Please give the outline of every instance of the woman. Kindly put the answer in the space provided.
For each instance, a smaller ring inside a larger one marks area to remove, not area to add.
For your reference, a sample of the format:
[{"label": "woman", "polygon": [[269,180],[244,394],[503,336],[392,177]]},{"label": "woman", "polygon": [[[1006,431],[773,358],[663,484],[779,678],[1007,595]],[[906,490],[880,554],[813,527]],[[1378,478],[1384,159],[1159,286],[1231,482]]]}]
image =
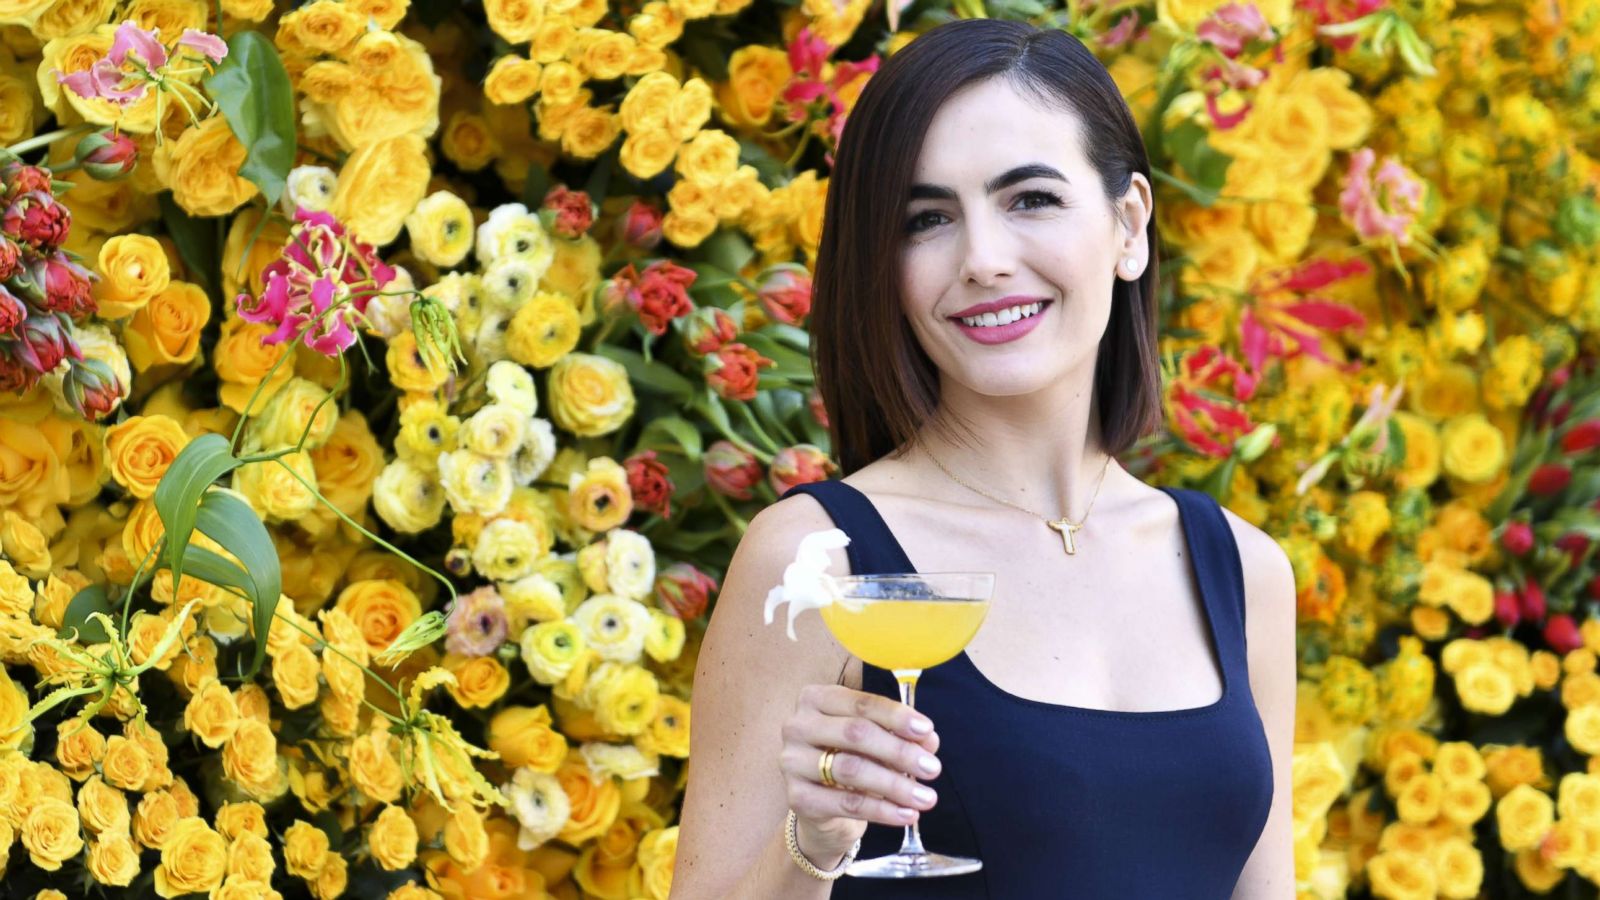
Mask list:
[{"label": "woman", "polygon": [[[936,27],[899,51],[868,83],[838,145],[817,262],[812,326],[817,373],[844,479],[799,487],[754,518],[735,555],[699,657],[689,777],[673,898],[1071,898],[1075,900],[1272,899],[1293,897],[1289,780],[1295,682],[1293,571],[1273,540],[1197,492],[1149,488],[1113,460],[1161,417],[1155,339],[1157,242],[1148,161],[1130,112],[1102,65],[1073,37],[1009,21],[963,20]],[[797,620],[798,642],[762,622],[763,603],[805,534],[837,526],[852,537],[831,572],[991,571],[999,574],[988,620],[964,654],[922,676],[916,712],[900,703],[892,675],[850,657],[814,615]],[[918,819],[930,850],[982,859],[978,873],[901,881],[833,879],[860,838],[861,859],[896,851],[903,826]]]}]

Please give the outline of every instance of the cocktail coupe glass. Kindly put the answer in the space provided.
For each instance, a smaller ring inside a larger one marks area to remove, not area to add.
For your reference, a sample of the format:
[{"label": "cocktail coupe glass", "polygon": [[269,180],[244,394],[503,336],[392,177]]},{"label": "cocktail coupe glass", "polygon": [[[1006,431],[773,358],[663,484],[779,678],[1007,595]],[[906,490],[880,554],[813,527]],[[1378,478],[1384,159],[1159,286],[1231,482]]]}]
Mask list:
[{"label": "cocktail coupe glass", "polygon": [[[995,574],[951,572],[834,576],[835,602],[818,609],[826,625],[841,645],[868,664],[894,672],[903,704],[914,707],[917,681],[924,670],[952,659],[963,650],[978,631],[987,614],[995,580]],[[916,878],[965,874],[982,869],[981,860],[930,853],[923,848],[918,822],[905,827],[902,846],[896,854],[852,862],[845,872],[851,876],[874,878]]]}]

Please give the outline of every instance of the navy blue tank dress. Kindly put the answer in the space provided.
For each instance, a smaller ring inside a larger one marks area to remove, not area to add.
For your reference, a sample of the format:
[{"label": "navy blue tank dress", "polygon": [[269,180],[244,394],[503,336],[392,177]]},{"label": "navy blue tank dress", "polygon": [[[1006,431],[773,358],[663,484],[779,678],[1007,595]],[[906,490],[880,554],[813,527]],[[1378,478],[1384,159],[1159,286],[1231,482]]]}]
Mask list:
[{"label": "navy blue tank dress", "polygon": [[[931,852],[978,857],[984,868],[973,874],[901,881],[844,877],[833,884],[832,900],[1228,900],[1263,830],[1274,788],[1269,748],[1248,681],[1242,568],[1237,547],[1220,507],[1204,492],[1162,487],[1177,504],[1223,676],[1223,696],[1210,706],[1168,711],[1138,712],[1087,709],[1032,700],[1007,693],[988,680],[965,653],[922,674],[916,704],[934,721],[940,735],[942,772],[930,783],[940,800],[920,818],[924,844]],[[867,496],[840,480],[795,486],[816,499],[851,540],[846,550],[854,575],[914,572],[909,558]],[[859,856],[864,859],[897,852],[903,830],[870,823]],[[863,690],[899,700],[898,688],[891,672],[863,663]]]}]

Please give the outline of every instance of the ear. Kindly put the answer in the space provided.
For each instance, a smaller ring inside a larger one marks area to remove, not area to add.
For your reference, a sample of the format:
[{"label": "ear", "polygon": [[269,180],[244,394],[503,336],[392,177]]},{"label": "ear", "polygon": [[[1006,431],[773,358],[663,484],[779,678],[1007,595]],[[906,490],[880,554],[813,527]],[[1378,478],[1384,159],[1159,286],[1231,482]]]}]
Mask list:
[{"label": "ear", "polygon": [[[1136,172],[1131,175],[1129,188],[1119,202],[1117,207],[1120,222],[1127,223],[1119,247],[1117,275],[1130,280],[1136,280],[1148,264],[1152,252],[1145,235],[1153,210],[1153,191],[1149,182],[1141,173]],[[1133,272],[1128,271],[1123,260],[1132,259],[1136,264]]]}]

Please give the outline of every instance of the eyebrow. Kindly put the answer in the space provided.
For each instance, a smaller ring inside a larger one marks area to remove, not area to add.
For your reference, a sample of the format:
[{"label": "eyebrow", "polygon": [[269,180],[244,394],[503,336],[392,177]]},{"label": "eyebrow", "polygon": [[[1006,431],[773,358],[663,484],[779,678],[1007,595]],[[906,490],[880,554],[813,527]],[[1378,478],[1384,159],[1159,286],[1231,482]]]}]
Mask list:
[{"label": "eyebrow", "polygon": [[[1035,178],[1048,178],[1070,183],[1066,177],[1053,167],[1040,163],[1029,163],[1011,169],[987,181],[984,186],[986,194],[991,194],[1022,181]],[[954,200],[957,196],[952,189],[942,186],[918,183],[910,187],[910,200]]]}]

